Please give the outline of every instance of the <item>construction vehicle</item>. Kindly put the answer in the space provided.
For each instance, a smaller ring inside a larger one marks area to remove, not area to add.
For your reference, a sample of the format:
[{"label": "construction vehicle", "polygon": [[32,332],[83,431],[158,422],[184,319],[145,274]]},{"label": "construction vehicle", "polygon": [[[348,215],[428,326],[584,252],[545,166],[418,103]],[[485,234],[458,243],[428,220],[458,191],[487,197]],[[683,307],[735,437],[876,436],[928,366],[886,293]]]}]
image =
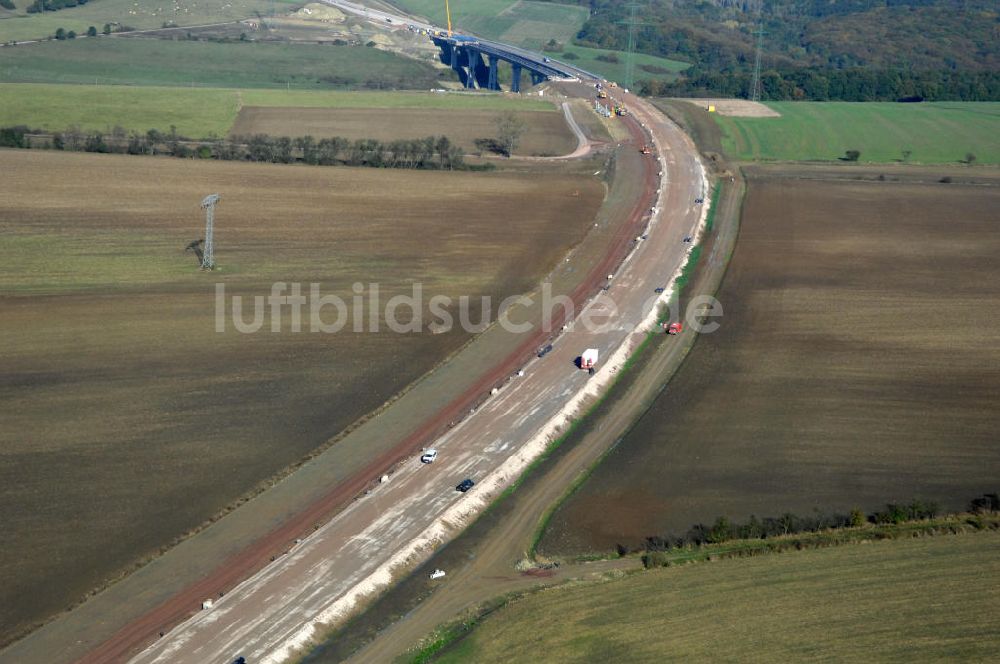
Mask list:
[{"label": "construction vehicle", "polygon": [[598,361],[599,350],[595,348],[587,348],[582,354],[580,358],[580,368],[589,371],[592,376],[595,371],[595,368]]},{"label": "construction vehicle", "polygon": [[640,150],[641,154],[646,155],[647,155],[651,154],[651,150],[648,144],[643,144]]},{"label": "construction vehicle", "polygon": [[608,97],[607,92],[602,89],[598,91],[598,98],[601,99],[607,99]]}]

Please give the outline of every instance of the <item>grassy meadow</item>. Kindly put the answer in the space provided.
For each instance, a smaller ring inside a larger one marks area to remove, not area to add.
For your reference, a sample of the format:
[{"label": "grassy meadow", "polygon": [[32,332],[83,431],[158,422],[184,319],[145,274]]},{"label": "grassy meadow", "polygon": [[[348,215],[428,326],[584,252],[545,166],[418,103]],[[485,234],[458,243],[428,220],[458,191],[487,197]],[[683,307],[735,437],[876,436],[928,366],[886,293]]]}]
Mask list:
[{"label": "grassy meadow", "polygon": [[[59,131],[76,124],[84,129],[105,130],[117,125],[129,130],[144,131],[153,128],[165,130],[174,124],[180,134],[194,138],[228,134],[242,106],[354,109],[374,108],[389,109],[436,109],[490,111],[513,110],[538,111],[556,111],[552,103],[536,99],[522,99],[495,94],[455,94],[420,92],[382,92],[254,90],[112,86],[92,86],[0,83],[0,126],[23,124],[35,128]],[[447,133],[445,126],[440,133]]]},{"label": "grassy meadow", "polygon": [[78,39],[4,49],[0,64],[0,82],[19,82],[196,87],[325,89],[335,88],[382,87],[388,89],[428,89],[434,87],[441,73],[429,64],[378,49],[361,46],[243,42],[225,43],[142,38]]},{"label": "grassy meadow", "polygon": [[14,0],[17,10],[12,17],[0,21],[0,42],[43,39],[53,35],[59,27],[82,34],[92,25],[100,31],[105,23],[117,23],[137,29],[157,29],[169,22],[182,26],[188,26],[233,21],[270,13],[273,6],[277,12],[285,11],[285,7],[296,4],[290,0],[172,0],[168,3],[140,2],[133,0],[99,0],[82,5],[53,12],[27,14],[25,10],[30,3],[26,0]]},{"label": "grassy meadow", "polygon": [[781,118],[747,118],[715,116],[723,132],[723,147],[730,156],[738,160],[834,161],[844,156],[846,150],[860,150],[860,162],[904,162],[904,150],[911,151],[905,161],[924,164],[955,163],[965,160],[967,153],[974,153],[978,164],[1000,164],[1000,102],[869,103],[829,102],[767,102],[768,106],[781,113]]},{"label": "grassy meadow", "polygon": [[1000,533],[990,532],[878,542],[652,570],[616,580],[548,589],[514,600],[485,618],[470,634],[433,661],[445,663],[474,662],[534,662],[543,651],[547,662],[620,661],[640,662],[695,661],[984,661],[992,658],[1000,643],[992,623],[993,608],[1000,599]]},{"label": "grassy meadow", "polygon": [[[552,38],[562,43],[571,40],[587,19],[588,11],[586,7],[528,0],[468,0],[451,4],[452,23],[455,29],[460,31],[464,30],[488,39],[495,39],[527,48],[538,49]],[[397,0],[393,3],[408,12],[428,18],[433,24],[444,27],[447,23],[444,3],[437,0]]]},{"label": "grassy meadow", "polygon": [[[568,44],[561,53],[553,53],[552,57],[604,77],[609,80],[621,83],[625,80],[626,66],[626,54],[619,51],[610,51]],[[663,80],[673,80],[679,72],[689,67],[687,63],[645,54],[635,53],[634,80],[650,79]],[[597,59],[601,56],[610,56],[615,56],[619,62],[609,62]],[[569,52],[577,57],[564,57]]]}]

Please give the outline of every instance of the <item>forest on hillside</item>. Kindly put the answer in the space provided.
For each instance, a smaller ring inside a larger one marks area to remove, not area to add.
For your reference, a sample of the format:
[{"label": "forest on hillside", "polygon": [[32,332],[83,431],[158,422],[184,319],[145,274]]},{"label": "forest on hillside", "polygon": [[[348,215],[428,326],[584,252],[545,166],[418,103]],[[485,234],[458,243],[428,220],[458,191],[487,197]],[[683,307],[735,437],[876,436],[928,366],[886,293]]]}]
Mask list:
[{"label": "forest on hillside", "polygon": [[[920,98],[939,100],[1000,100],[1000,12],[995,0],[652,0],[637,12],[636,51],[689,62],[693,65],[676,82],[640,81],[636,85],[647,94],[706,94],[747,95],[753,70],[757,29],[762,29],[762,98],[775,100],[800,99],[866,101]],[[623,50],[627,47],[629,11],[626,0],[580,0],[591,8],[591,17],[576,36],[580,45]]]}]

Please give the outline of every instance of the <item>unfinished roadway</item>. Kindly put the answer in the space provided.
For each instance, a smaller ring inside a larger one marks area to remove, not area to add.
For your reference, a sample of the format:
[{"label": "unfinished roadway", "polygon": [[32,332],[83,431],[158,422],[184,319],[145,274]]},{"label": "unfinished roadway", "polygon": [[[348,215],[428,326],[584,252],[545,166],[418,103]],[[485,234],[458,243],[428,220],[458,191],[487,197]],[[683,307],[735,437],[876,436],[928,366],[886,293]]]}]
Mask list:
[{"label": "unfinished roadway", "polygon": [[[617,265],[616,253],[628,248],[636,230],[649,230],[647,239],[635,244],[628,261],[616,272],[608,294],[618,309],[604,331],[594,332],[579,324],[559,335],[550,354],[523,367],[526,375],[515,377],[435,443],[441,454],[432,466],[421,466],[415,458],[395,469],[390,479],[305,537],[301,523],[321,518],[325,510],[300,512],[294,521],[279,510],[253,513],[256,500],[244,507],[243,518],[292,523],[297,529],[279,526],[269,541],[282,547],[271,564],[258,563],[267,550],[259,545],[253,557],[233,548],[235,558],[179,592],[149,585],[135,600],[156,608],[120,629],[108,631],[115,618],[94,622],[103,600],[110,608],[116,600],[130,601],[129,588],[141,587],[143,576],[155,577],[162,565],[148,566],[95,600],[88,611],[76,611],[3,653],[3,661],[70,661],[84,654],[83,661],[123,661],[134,655],[134,662],[225,662],[240,654],[255,662],[281,660],[322,633],[323,625],[344,616],[357,600],[389,583],[391,576],[427,556],[497,495],[586,401],[586,393],[609,381],[617,367],[607,363],[593,379],[572,366],[583,347],[598,347],[605,359],[617,349],[630,349],[644,336],[639,324],[650,319],[657,300],[652,293],[676,275],[690,246],[682,240],[696,231],[703,209],[693,201],[705,196],[704,174],[690,139],[641,100],[629,99],[635,117],[652,129],[654,143],[659,147],[659,163],[651,161],[644,193],[660,191],[651,220],[641,213],[648,201],[638,201],[636,219],[618,220],[605,260],[577,266],[574,255],[551,276],[577,270],[574,302],[583,303],[608,265]],[[493,382],[538,341],[535,330],[485,376]],[[383,454],[340,485],[341,494],[362,488],[378,465],[393,459]],[[455,418],[459,406],[467,413],[468,401],[452,400],[437,414]],[[455,492],[454,485],[467,476],[480,482],[468,495]],[[510,320],[534,320],[537,310],[511,311]],[[197,598],[217,598],[213,609],[197,612]],[[324,472],[324,464],[318,460],[298,472]],[[599,315],[600,302],[589,300],[588,312]],[[633,122],[633,141],[641,141],[643,134]],[[289,547],[289,537],[298,531],[302,541]],[[581,269],[589,269],[588,278],[579,279]],[[378,420],[365,425],[378,432]],[[200,541],[212,540],[210,528]],[[408,440],[419,439],[420,427]],[[43,644],[61,644],[50,651]],[[175,627],[168,627],[195,612]]]},{"label": "unfinished roadway", "polygon": [[[136,663],[219,662],[241,655],[253,662],[281,662],[322,635],[325,626],[345,617],[358,601],[387,585],[395,574],[430,554],[494,499],[544,448],[593,393],[614,374],[625,354],[620,351],[618,362],[606,362],[594,378],[575,368],[574,362],[584,348],[597,347],[606,359],[620,349],[633,349],[644,336],[658,301],[653,290],[669,283],[679,271],[691,245],[683,239],[696,234],[703,208],[694,201],[705,197],[706,185],[701,164],[689,139],[644,102],[629,99],[634,115],[653,129],[653,142],[662,150],[657,172],[662,172],[661,189],[645,240],[637,243],[631,256],[615,275],[605,296],[590,300],[584,310],[603,330],[577,323],[558,336],[550,353],[525,365],[523,376],[516,377],[472,414],[434,443],[440,454],[434,464],[422,465],[416,457],[393,472],[388,481],[378,486],[274,562],[215,602],[211,609],[198,612],[131,660]],[[465,478],[474,478],[479,484],[467,494],[456,492],[455,485]]]}]

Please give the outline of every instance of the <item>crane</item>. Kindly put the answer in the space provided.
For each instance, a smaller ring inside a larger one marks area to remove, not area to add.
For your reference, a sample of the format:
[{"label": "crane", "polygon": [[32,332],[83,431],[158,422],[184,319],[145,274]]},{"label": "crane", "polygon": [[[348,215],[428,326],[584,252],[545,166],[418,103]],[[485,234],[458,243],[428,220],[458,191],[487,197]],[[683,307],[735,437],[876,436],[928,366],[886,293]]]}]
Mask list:
[{"label": "crane", "polygon": [[450,13],[450,9],[449,0],[445,0],[447,21],[448,35],[450,38],[453,33],[452,29],[452,25]]}]

